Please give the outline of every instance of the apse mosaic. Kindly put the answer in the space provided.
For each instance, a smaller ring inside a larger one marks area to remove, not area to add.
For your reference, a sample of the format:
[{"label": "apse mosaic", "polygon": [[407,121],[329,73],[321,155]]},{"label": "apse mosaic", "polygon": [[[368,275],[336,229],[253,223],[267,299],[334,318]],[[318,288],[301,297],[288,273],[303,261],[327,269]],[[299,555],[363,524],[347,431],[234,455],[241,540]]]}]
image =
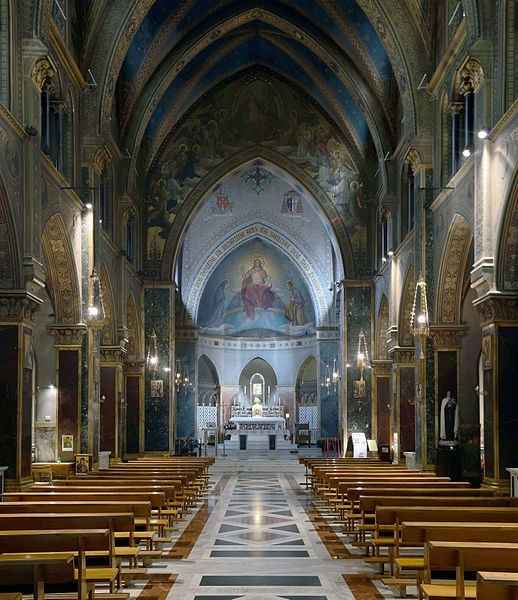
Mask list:
[{"label": "apse mosaic", "polygon": [[315,315],[312,301],[307,287],[300,273],[294,264],[278,250],[261,240],[256,239],[241,246],[224,259],[211,275],[202,295],[198,312],[198,324],[204,333],[218,335],[248,337],[304,336],[314,333]]},{"label": "apse mosaic", "polygon": [[[189,194],[205,175],[227,158],[255,145],[265,146],[288,158],[318,183],[338,209],[352,236],[363,231],[367,209],[363,186],[344,141],[339,137],[335,127],[308,101],[287,84],[264,73],[255,71],[214,91],[201,103],[173,131],[158,162],[151,171],[146,199],[148,236],[147,241],[147,259],[149,263],[160,261],[170,230],[179,210]],[[270,183],[268,175],[260,164],[254,164],[243,176],[249,185],[251,192],[259,195]],[[215,211],[227,211],[233,199],[226,200],[222,193]],[[357,247],[363,245],[359,237]]]}]

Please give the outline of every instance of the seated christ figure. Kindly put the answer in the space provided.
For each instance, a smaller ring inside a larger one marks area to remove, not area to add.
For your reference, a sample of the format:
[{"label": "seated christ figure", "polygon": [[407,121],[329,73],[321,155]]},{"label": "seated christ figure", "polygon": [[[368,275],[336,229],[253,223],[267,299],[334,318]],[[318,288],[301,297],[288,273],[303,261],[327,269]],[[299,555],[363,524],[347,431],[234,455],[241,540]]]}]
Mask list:
[{"label": "seated christ figure", "polygon": [[256,309],[268,309],[273,306],[274,298],[274,294],[271,288],[271,281],[266,271],[260,258],[255,258],[253,264],[252,268],[245,273],[242,280],[241,295],[244,311],[248,319],[255,319],[255,313]]}]

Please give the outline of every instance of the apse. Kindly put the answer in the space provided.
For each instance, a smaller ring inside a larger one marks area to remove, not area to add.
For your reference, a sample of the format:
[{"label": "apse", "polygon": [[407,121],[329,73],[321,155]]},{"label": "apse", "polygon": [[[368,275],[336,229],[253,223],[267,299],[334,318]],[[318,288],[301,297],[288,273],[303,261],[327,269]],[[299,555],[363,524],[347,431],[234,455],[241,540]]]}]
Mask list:
[{"label": "apse", "polygon": [[293,337],[313,335],[315,327],[315,313],[309,289],[297,266],[277,249],[269,243],[260,238],[255,238],[236,249],[221,262],[211,275],[203,293],[198,311],[198,323],[201,333],[237,337],[271,338],[282,337]]}]

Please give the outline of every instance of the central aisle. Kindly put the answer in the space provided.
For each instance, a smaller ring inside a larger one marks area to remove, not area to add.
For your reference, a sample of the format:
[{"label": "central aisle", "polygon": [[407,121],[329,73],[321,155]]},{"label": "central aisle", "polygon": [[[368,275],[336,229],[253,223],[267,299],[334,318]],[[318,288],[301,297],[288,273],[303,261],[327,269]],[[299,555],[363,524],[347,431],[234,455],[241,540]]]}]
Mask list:
[{"label": "central aisle", "polygon": [[[363,600],[378,597],[377,589],[365,578],[354,577],[354,573],[365,573],[370,570],[360,559],[353,556],[334,532],[324,525],[309,503],[310,496],[300,484],[304,478],[304,470],[295,457],[282,461],[271,461],[265,458],[240,462],[232,461],[232,473],[228,472],[229,462],[219,458],[212,470],[212,484],[207,504],[200,508],[190,524],[174,545],[169,557],[183,557],[185,560],[175,560],[167,565],[177,576],[168,596],[169,599],[228,600],[236,598],[263,600],[284,598],[292,600],[306,599],[335,600],[354,597],[350,590],[356,586]],[[332,555],[347,560],[331,560]],[[350,587],[345,584],[345,575]]]}]

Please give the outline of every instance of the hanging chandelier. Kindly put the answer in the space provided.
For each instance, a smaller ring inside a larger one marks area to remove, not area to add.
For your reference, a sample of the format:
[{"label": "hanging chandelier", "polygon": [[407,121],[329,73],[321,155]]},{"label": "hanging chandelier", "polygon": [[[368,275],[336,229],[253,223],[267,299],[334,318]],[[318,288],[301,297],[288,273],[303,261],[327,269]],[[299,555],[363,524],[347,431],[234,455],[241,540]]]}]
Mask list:
[{"label": "hanging chandelier", "polygon": [[360,373],[359,379],[353,381],[353,397],[357,399],[361,399],[366,397],[366,382],[364,376],[364,370],[370,368],[369,354],[368,350],[366,334],[363,330],[360,330],[358,337],[358,347],[356,361],[357,359],[357,367]]},{"label": "hanging chandelier", "polygon": [[90,322],[99,322],[104,321],[105,313],[103,299],[103,293],[101,281],[94,267],[90,276],[91,286],[90,285],[91,295],[91,301],[87,308],[87,315]]},{"label": "hanging chandelier", "polygon": [[410,319],[410,326],[412,333],[420,340],[420,360],[425,358],[423,349],[430,334],[429,315],[427,300],[427,294],[426,283],[421,274],[416,284],[413,304]]},{"label": "hanging chandelier", "polygon": [[149,339],[147,355],[146,356],[146,363],[149,369],[156,371],[158,370],[159,357],[158,356],[158,346],[157,335],[155,329],[153,328]]},{"label": "hanging chandelier", "polygon": [[176,359],[176,364],[174,380],[177,393],[184,389],[192,386],[189,376],[188,370],[182,366],[182,363],[180,359]]}]

